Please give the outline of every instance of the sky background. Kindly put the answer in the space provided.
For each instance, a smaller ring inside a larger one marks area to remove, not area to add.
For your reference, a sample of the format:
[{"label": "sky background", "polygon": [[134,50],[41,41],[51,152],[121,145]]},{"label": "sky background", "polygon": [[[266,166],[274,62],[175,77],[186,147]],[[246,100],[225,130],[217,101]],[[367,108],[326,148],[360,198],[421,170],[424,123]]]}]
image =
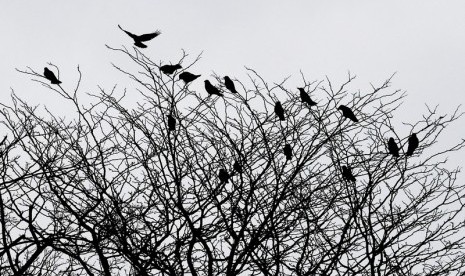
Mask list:
[{"label": "sky background", "polygon": [[[70,111],[60,104],[60,97],[46,91],[27,76],[17,73],[14,68],[24,69],[28,66],[41,72],[48,61],[59,66],[64,87],[73,88],[78,77],[76,70],[78,64],[83,72],[83,90],[97,91],[97,85],[110,89],[116,82],[122,87],[131,87],[131,82],[111,67],[111,61],[123,67],[129,60],[105,48],[105,44],[116,47],[132,45],[132,40],[116,27],[120,24],[132,33],[141,34],[161,30],[163,34],[146,44],[150,47],[143,51],[154,60],[164,63],[176,62],[181,56],[181,48],[193,57],[203,51],[202,58],[193,71],[207,77],[214,72],[242,79],[246,76],[244,66],[253,68],[272,84],[292,74],[291,82],[299,83],[301,69],[308,80],[320,80],[326,76],[337,82],[344,80],[348,71],[357,76],[357,81],[350,87],[352,91],[368,89],[369,83],[378,84],[397,71],[392,88],[404,90],[409,94],[397,116],[413,123],[425,110],[425,104],[432,106],[439,104],[439,110],[443,113],[453,110],[457,105],[465,103],[465,0],[435,1],[430,0],[350,1],[252,1],[248,0],[222,1],[205,0],[201,1],[92,1],[88,0],[72,1],[2,1],[0,10],[0,32],[2,36],[0,70],[0,101],[8,104],[11,87],[21,97],[35,104],[44,104],[65,113]],[[453,142],[465,135],[464,118],[446,133],[447,142]]]}]

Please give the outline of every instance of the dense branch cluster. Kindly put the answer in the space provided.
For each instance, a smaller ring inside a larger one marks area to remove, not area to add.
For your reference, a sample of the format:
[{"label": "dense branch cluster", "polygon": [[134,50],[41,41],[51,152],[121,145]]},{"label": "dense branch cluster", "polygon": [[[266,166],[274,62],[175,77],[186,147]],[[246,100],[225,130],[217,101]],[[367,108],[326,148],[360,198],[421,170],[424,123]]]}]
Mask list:
[{"label": "dense branch cluster", "polygon": [[[0,222],[0,275],[365,275],[457,275],[464,272],[464,240],[463,201],[465,188],[455,180],[459,169],[450,169],[445,162],[449,154],[463,148],[464,140],[446,150],[436,151],[434,146],[444,129],[461,116],[460,112],[442,116],[430,109],[419,122],[397,128],[392,119],[404,96],[400,90],[390,91],[390,79],[369,91],[351,93],[349,89],[353,76],[337,87],[329,79],[309,82],[302,76],[303,85],[299,90],[287,87],[287,81],[270,85],[251,69],[246,69],[250,79],[243,81],[213,76],[205,82],[205,89],[190,89],[201,82],[193,72],[198,58],[189,63],[186,54],[174,66],[162,67],[140,51],[107,47],[128,57],[140,68],[136,74],[114,66],[138,84],[137,88],[126,93],[140,95],[143,99],[133,109],[125,105],[127,95],[114,89],[91,94],[95,104],[85,106],[80,102],[79,86],[70,90],[50,71],[44,76],[30,68],[24,72],[74,106],[77,114],[74,119],[64,119],[29,105],[13,93],[11,105],[1,105],[1,130],[6,136],[1,145]],[[418,139],[415,148],[412,134]]]}]

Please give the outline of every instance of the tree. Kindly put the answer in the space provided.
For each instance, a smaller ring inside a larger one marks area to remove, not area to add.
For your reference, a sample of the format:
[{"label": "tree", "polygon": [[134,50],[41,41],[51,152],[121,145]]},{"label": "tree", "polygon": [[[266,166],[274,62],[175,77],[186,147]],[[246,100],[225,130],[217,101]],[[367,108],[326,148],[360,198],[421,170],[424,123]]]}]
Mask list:
[{"label": "tree", "polygon": [[[303,87],[319,104],[311,107],[302,102],[297,89],[287,87],[286,81],[271,85],[252,69],[247,69],[249,80],[235,80],[237,93],[231,93],[223,89],[223,97],[208,96],[200,80],[195,80],[188,86],[177,76],[185,70],[194,71],[198,57],[189,62],[187,53],[178,62],[184,69],[167,76],[159,71],[159,65],[138,49],[107,48],[122,53],[139,67],[138,74],[114,66],[140,86],[127,94],[139,93],[143,100],[132,109],[125,104],[126,92],[100,90],[89,95],[95,99],[94,104],[84,105],[79,90],[80,77],[75,90],[68,90],[69,84],[53,85],[34,69],[20,70],[75,107],[76,118],[69,120],[32,106],[12,92],[12,105],[2,105],[1,120],[6,138],[1,146],[0,225],[0,275],[405,275],[460,275],[465,260],[463,208],[464,186],[455,180],[460,169],[450,169],[446,162],[448,155],[463,148],[464,140],[449,148],[438,150],[433,146],[447,127],[462,115],[458,109],[450,115],[438,115],[436,109],[428,109],[422,120],[401,127],[393,123],[393,115],[405,96],[400,90],[390,91],[390,78],[367,93],[350,93],[348,87],[355,77],[349,74],[347,80],[338,87],[329,80],[309,82],[302,76]],[[409,136],[413,131],[419,139],[419,146],[409,158],[405,153]],[[395,137],[400,149],[400,158],[395,158],[389,152],[386,144],[389,137]],[[337,107],[346,104],[358,118],[357,123],[344,119]],[[273,112],[278,100],[287,113],[283,122]],[[342,166],[350,167],[356,181],[349,181],[342,176]],[[172,116],[177,124],[174,131],[168,128],[167,116]],[[283,152],[285,144],[292,149],[292,158],[288,160]],[[228,181],[220,180],[217,172],[221,169],[228,174]],[[222,83],[222,76],[212,76],[218,83]],[[197,83],[199,91],[190,89]]]}]

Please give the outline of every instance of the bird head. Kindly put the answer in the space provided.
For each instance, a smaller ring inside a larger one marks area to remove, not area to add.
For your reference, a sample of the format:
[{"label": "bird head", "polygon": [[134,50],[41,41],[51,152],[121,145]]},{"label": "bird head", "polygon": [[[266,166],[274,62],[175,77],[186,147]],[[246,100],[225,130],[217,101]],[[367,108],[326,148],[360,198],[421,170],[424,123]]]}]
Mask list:
[{"label": "bird head", "polygon": [[298,87],[298,90],[301,92],[305,92],[304,88]]},{"label": "bird head", "polygon": [[345,107],[342,105],[341,105],[336,109],[341,110]]}]

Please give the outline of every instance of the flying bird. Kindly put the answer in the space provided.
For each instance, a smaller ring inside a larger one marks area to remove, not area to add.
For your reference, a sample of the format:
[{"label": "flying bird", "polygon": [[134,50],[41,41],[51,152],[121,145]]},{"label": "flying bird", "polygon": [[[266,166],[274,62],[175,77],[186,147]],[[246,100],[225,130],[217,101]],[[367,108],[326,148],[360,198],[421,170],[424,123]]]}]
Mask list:
[{"label": "flying bird", "polygon": [[233,93],[238,93],[235,88],[234,82],[227,76],[225,76],[224,79],[225,87],[230,91]]},{"label": "flying bird", "polygon": [[394,138],[390,137],[388,143],[388,147],[389,153],[393,155],[395,157],[399,157],[399,148],[394,139]]},{"label": "flying bird", "polygon": [[168,124],[168,130],[170,131],[174,131],[176,126],[176,120],[170,113],[168,116],[167,114]]},{"label": "flying bird", "polygon": [[358,120],[351,109],[349,107],[342,105],[341,104],[338,108],[338,110],[341,110],[343,114],[344,117],[348,118],[354,122],[358,122]]},{"label": "flying bird", "polygon": [[164,73],[168,75],[172,74],[177,70],[182,68],[183,67],[179,64],[175,64],[177,65],[164,65],[160,67],[160,70]]},{"label": "flying bird", "polygon": [[233,165],[233,169],[240,174],[242,173],[242,166],[239,161],[236,160],[234,164]]},{"label": "flying bird", "polygon": [[212,85],[209,80],[205,80],[205,88],[207,92],[211,95],[214,95],[223,96],[219,89]]},{"label": "flying bird", "polygon": [[221,184],[228,183],[228,181],[230,177],[229,173],[225,169],[221,168],[220,170],[219,168],[218,178],[219,176],[220,182]]},{"label": "flying bird", "polygon": [[44,67],[44,77],[49,80],[50,80],[52,84],[57,84],[57,85],[62,83],[62,82],[58,80],[54,73],[46,67]]},{"label": "flying bird", "polygon": [[309,95],[307,94],[303,88],[298,88],[298,89],[300,92],[300,97],[302,102],[306,103],[310,106],[314,106],[318,104],[312,100],[311,99]]},{"label": "flying bird", "polygon": [[276,114],[282,122],[283,121],[285,120],[284,110],[280,102],[281,101],[277,101],[275,105],[274,110]]},{"label": "flying bird", "polygon": [[408,156],[412,156],[413,154],[413,153],[419,145],[419,140],[416,135],[416,133],[412,133],[408,140],[408,148],[406,154]]},{"label": "flying bird", "polygon": [[289,145],[291,144],[285,144],[284,148],[283,146],[284,155],[286,156],[286,160],[291,160],[293,155],[291,146]]},{"label": "flying bird", "polygon": [[186,71],[184,71],[179,75],[179,79],[183,80],[186,84],[193,81],[202,75],[196,75]]},{"label": "flying bird", "polygon": [[340,167],[342,168],[342,174],[343,178],[349,181],[355,182],[356,180],[352,173],[350,165],[349,167],[344,166]]},{"label": "flying bird", "polygon": [[148,41],[156,37],[162,33],[159,31],[158,30],[153,33],[146,34],[140,35],[136,35],[123,29],[119,24],[118,27],[133,39],[135,43],[133,44],[136,46],[142,48],[147,48],[147,45],[143,44],[142,42]]}]

